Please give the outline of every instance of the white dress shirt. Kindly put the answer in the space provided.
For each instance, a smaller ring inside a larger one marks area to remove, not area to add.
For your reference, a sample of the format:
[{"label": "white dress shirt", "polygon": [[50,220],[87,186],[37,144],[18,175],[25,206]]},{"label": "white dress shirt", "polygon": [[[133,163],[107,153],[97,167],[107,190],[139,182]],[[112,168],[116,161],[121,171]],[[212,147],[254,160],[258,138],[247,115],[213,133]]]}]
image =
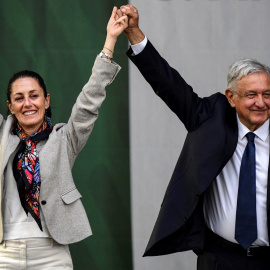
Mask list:
[{"label": "white dress shirt", "polygon": [[144,40],[141,42],[137,44],[131,45],[132,50],[133,50],[134,55],[136,55],[140,53],[145,47],[147,43],[147,39],[148,40],[146,36],[145,36]]},{"label": "white dress shirt", "polygon": [[[236,149],[232,157],[212,184],[211,188],[205,197],[204,212],[206,224],[213,232],[230,241],[236,243],[238,242],[234,239],[235,231],[236,211],[239,180],[239,175],[242,157],[247,143],[247,139],[245,136],[250,130],[239,121],[237,116],[239,134],[238,135],[238,141]],[[256,167],[256,203],[257,219],[258,239],[253,243],[256,245],[269,245],[269,242],[267,228],[267,211],[266,207],[268,174],[269,156],[269,120],[267,120],[260,128],[255,131]]]}]

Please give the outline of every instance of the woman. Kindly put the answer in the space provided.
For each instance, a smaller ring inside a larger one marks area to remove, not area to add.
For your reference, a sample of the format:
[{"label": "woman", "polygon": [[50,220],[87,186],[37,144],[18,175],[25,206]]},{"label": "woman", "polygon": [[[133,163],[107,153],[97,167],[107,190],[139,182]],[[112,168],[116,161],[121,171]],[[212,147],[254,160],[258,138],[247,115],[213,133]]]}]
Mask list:
[{"label": "woman", "polygon": [[114,48],[117,38],[127,26],[127,17],[115,19],[117,9],[115,6],[107,26],[107,36],[103,50],[96,58],[91,77],[80,93],[74,106],[68,124],[57,124],[53,126],[50,120],[50,96],[47,92],[43,79],[36,73],[31,71],[23,71],[15,74],[11,77],[8,87],[7,95],[8,99],[7,106],[12,115],[5,120],[0,114],[0,204],[1,208],[0,219],[0,269],[73,269],[68,244],[77,242],[91,235],[91,229],[84,209],[80,200],[81,196],[76,187],[73,180],[71,170],[77,156],[85,144],[91,132],[98,115],[98,110],[105,98],[105,87],[113,81],[120,68],[112,59]]}]

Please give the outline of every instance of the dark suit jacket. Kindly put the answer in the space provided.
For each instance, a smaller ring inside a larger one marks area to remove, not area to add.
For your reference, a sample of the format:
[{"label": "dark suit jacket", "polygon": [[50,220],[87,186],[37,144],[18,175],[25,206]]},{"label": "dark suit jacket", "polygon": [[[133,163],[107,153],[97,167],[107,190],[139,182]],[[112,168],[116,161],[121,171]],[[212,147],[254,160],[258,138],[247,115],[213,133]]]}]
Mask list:
[{"label": "dark suit jacket", "polygon": [[[181,120],[185,126],[188,132],[184,145],[172,176],[163,201],[160,212],[148,244],[144,256],[151,256],[162,255],[181,251],[190,250],[198,251],[203,248],[204,242],[204,235],[205,229],[203,211],[203,198],[208,188],[232,156],[236,148],[238,137],[238,129],[235,109],[230,106],[225,96],[221,93],[217,93],[205,98],[200,98],[184,80],[176,70],[170,67],[168,63],[163,59],[148,40],[146,47],[140,54],[133,56],[131,48],[127,53],[132,62],[136,65],[144,77],[151,86],[155,92]],[[267,202],[269,206],[269,192]],[[268,208],[268,221],[269,219],[269,207]]]}]

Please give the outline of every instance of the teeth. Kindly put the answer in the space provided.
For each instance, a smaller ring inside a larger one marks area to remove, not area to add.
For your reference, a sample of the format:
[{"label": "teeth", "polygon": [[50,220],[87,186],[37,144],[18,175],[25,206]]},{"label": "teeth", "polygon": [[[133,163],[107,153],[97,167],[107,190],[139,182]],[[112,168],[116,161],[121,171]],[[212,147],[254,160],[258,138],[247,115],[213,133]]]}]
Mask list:
[{"label": "teeth", "polygon": [[24,115],[30,115],[35,113],[35,111],[31,111],[29,112],[25,112]]}]

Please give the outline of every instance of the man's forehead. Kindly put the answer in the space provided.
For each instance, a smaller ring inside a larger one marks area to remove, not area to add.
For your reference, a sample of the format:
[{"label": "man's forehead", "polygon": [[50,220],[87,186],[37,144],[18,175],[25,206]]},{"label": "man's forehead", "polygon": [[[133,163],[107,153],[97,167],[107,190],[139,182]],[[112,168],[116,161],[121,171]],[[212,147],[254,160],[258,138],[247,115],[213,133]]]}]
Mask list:
[{"label": "man's forehead", "polygon": [[270,76],[265,72],[259,72],[261,73],[256,73],[250,74],[241,78],[237,83],[236,85],[236,89],[250,89],[250,90],[258,88],[260,89],[264,88],[265,90],[270,89]]}]

